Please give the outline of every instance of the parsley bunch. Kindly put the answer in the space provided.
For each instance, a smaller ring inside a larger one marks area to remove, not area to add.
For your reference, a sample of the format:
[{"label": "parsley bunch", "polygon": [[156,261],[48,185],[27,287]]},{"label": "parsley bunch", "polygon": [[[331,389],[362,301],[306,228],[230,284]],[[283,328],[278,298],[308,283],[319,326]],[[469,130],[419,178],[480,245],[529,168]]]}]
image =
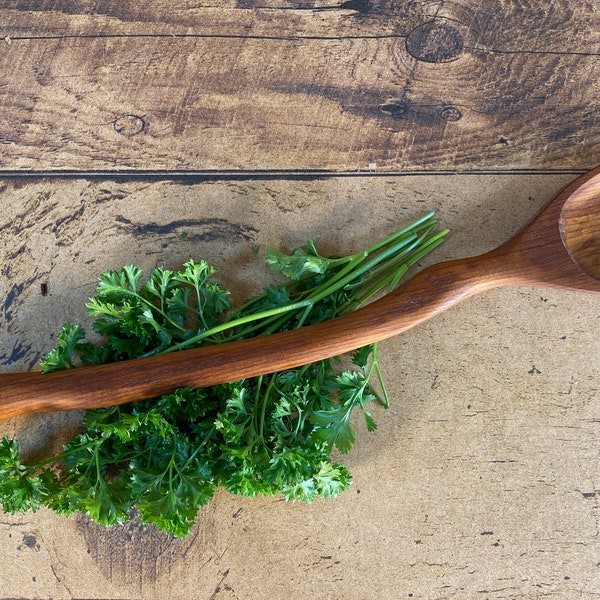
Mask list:
[{"label": "parsley bunch", "polygon": [[[369,432],[377,427],[367,405],[373,402],[389,406],[378,362],[376,344],[358,349],[346,363],[340,358],[319,361],[291,370],[200,389],[182,389],[159,398],[84,412],[82,432],[64,446],[62,453],[31,465],[21,464],[18,441],[4,437],[0,442],[0,501],[7,512],[35,510],[44,505],[60,514],[82,512],[103,525],[121,524],[136,513],[140,520],[176,536],[188,535],[200,507],[209,501],[217,487],[246,496],[281,494],[288,500],[305,500],[337,496],[352,483],[347,468],[331,459],[333,449],[346,454],[356,441],[350,418],[356,408],[363,414]],[[96,296],[86,304],[96,333],[102,337],[102,343],[89,342],[81,325],[65,324],[58,337],[58,345],[41,360],[44,371],[124,360],[288,330],[323,321],[353,311],[381,291],[392,290],[409,268],[442,241],[447,231],[436,232],[432,213],[362,252],[344,257],[322,257],[311,241],[287,254],[271,248],[266,255],[267,264],[285,280],[269,287],[236,310],[231,310],[230,293],[214,280],[215,269],[203,261],[188,260],[179,272],[156,267],[144,282],[142,270],[132,265],[100,275]]]}]

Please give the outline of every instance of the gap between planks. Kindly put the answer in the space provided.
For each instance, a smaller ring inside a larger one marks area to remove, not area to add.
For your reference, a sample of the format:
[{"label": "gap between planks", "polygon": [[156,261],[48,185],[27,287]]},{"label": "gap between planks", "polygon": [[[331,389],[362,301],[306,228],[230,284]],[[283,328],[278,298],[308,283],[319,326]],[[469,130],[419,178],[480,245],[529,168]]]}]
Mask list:
[{"label": "gap between planks", "polygon": [[436,176],[487,176],[491,175],[502,176],[535,175],[582,175],[590,169],[546,169],[540,168],[459,170],[418,170],[380,171],[375,168],[371,170],[349,171],[314,170],[221,170],[96,170],[92,171],[66,170],[30,170],[26,171],[12,170],[0,171],[0,179],[92,179],[96,180],[107,179],[130,180],[169,180],[173,179],[190,181],[239,180],[253,179],[258,180],[312,180],[326,178],[389,177]]}]

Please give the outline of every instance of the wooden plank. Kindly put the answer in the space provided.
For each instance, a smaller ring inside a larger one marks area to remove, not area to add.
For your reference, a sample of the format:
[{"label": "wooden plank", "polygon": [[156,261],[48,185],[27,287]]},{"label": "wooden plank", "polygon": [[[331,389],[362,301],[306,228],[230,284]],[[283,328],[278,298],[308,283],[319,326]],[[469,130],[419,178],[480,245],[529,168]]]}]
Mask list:
[{"label": "wooden plank", "polygon": [[[340,458],[354,475],[354,486],[337,499],[308,506],[272,498],[245,499],[222,493],[203,509],[189,539],[174,540],[134,521],[108,530],[75,515],[69,519],[44,511],[0,518],[0,589],[6,598],[114,598],[137,600],[320,598],[534,598],[542,591],[548,598],[591,597],[598,594],[598,537],[599,376],[598,297],[584,294],[521,288],[486,293],[403,335],[380,345],[379,355],[392,400],[391,411],[373,408],[379,430],[369,434],[357,420],[357,449]],[[267,245],[296,246],[311,236],[326,253],[352,252],[432,208],[453,233],[430,261],[483,252],[510,237],[571,178],[567,176],[466,176],[329,178],[299,181],[264,180],[215,181],[186,186],[175,181],[72,180],[2,181],[0,221],[0,368],[4,371],[33,368],[41,354],[52,346],[62,321],[86,322],[84,307],[100,271],[133,262],[148,270],[158,264],[176,268],[190,257],[207,259],[219,268],[219,278],[233,289],[236,302],[266,281],[261,256]],[[56,451],[79,427],[80,413],[21,417],[0,423],[0,434],[17,435],[27,453]]]},{"label": "wooden plank", "polygon": [[596,105],[599,98],[600,32],[598,12],[593,2],[557,0],[541,7],[535,2],[423,3],[309,3],[291,10],[287,2],[227,4],[218,8],[180,0],[166,10],[164,3],[111,2],[99,12],[95,2],[21,2],[13,0],[0,8],[3,42],[0,58],[0,117],[1,169],[32,171],[61,170],[282,170],[381,171],[500,169],[582,169],[600,162]]},{"label": "wooden plank", "polygon": [[517,2],[503,0],[491,6],[484,0],[472,2],[429,0],[417,3],[407,0],[393,1],[387,0],[365,1],[311,0],[292,2],[284,0],[221,0],[217,3],[174,0],[167,5],[157,0],[141,3],[128,0],[122,2],[110,1],[99,4],[93,0],[75,2],[50,0],[25,2],[18,0],[2,2],[2,34],[14,38],[39,38],[51,36],[176,35],[256,36],[261,38],[288,37],[299,39],[310,37],[337,39],[341,37],[405,37],[418,27],[437,19],[447,20],[469,38],[465,46],[489,51],[540,52],[561,51],[565,53],[591,54],[599,52],[600,36],[598,25],[598,9],[594,2],[554,0],[542,6],[533,0]]}]

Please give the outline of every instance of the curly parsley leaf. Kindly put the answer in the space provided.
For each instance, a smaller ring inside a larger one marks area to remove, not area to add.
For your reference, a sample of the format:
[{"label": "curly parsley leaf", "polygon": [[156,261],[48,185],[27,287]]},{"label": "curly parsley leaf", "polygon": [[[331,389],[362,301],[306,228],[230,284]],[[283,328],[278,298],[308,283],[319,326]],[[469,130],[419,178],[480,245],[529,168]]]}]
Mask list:
[{"label": "curly parsley leaf", "polygon": [[274,271],[282,274],[292,281],[299,281],[316,274],[324,275],[335,261],[331,259],[320,256],[316,249],[311,239],[306,243],[306,249],[300,248],[294,248],[291,255],[286,254],[277,249],[273,248],[268,249],[266,253],[266,262]]}]

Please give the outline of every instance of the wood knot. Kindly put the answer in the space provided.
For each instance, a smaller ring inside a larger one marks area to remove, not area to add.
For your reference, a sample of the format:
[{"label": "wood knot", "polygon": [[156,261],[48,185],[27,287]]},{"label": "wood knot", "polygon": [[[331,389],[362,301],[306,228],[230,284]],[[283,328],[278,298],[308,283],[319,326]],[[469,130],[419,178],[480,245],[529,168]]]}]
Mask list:
[{"label": "wood knot", "polygon": [[439,114],[442,119],[449,122],[454,122],[459,121],[462,117],[462,113],[459,109],[455,107],[450,105],[446,105],[440,110]]},{"label": "wood knot", "polygon": [[451,62],[457,59],[464,49],[464,36],[456,25],[447,21],[438,19],[424,23],[414,28],[408,35],[406,39],[406,48],[409,54],[420,61],[435,63]]},{"label": "wood knot", "polygon": [[406,117],[409,110],[409,106],[405,101],[392,99],[387,101],[383,104],[379,106],[379,110],[385,114],[394,118],[401,118]]},{"label": "wood knot", "polygon": [[142,133],[145,129],[147,124],[143,117],[138,116],[131,114],[127,114],[119,117],[113,122],[113,127],[116,132],[122,135],[129,137]]}]

